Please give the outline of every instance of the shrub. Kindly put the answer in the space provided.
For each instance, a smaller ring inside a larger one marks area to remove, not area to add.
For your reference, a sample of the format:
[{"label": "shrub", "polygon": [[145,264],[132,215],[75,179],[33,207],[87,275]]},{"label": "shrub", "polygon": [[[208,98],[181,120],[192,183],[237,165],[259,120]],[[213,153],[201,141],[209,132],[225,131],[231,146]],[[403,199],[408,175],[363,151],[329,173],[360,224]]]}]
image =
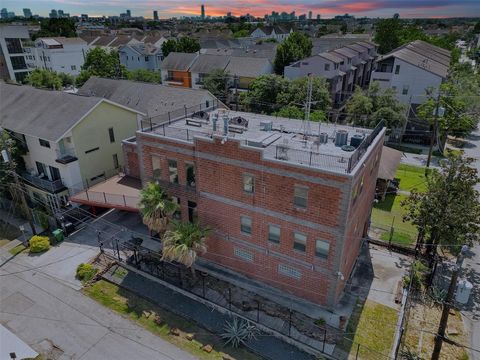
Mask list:
[{"label": "shrub", "polygon": [[87,263],[87,264],[82,263],[78,265],[76,272],[76,277],[80,280],[84,282],[87,282],[93,278],[97,271],[97,269],[92,266],[93,265]]},{"label": "shrub", "polygon": [[220,334],[226,345],[230,345],[235,348],[236,348],[243,344],[252,339],[256,339],[256,335],[258,334],[258,330],[251,322],[241,319],[234,317],[231,322],[227,320],[224,327],[224,333]]},{"label": "shrub", "polygon": [[40,253],[46,251],[50,248],[50,244],[49,237],[47,236],[42,236],[36,235],[31,238],[29,242],[30,246],[30,252],[33,253]]}]

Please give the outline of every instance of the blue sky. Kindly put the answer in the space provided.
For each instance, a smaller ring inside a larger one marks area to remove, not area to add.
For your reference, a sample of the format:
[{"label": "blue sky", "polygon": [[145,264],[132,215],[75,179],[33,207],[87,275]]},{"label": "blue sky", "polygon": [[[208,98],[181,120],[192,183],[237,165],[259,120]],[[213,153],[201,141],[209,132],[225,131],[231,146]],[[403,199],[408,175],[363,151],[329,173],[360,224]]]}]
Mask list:
[{"label": "blue sky", "polygon": [[322,17],[327,18],[340,14],[348,13],[358,16],[381,17],[389,17],[398,12],[401,17],[443,17],[480,16],[480,0],[365,0],[358,1],[350,0],[250,0],[196,1],[166,0],[162,1],[120,0],[1,0],[1,7],[5,7],[10,11],[21,14],[24,7],[32,9],[33,14],[48,15],[51,9],[61,9],[73,15],[84,13],[91,15],[117,15],[127,9],[131,10],[133,15],[152,17],[152,10],[158,10],[161,18],[185,15],[199,15],[201,3],[205,4],[207,15],[223,15],[229,11],[236,15],[248,13],[259,16],[275,11],[296,11],[297,14],[306,13],[311,10],[315,16],[319,13]]}]

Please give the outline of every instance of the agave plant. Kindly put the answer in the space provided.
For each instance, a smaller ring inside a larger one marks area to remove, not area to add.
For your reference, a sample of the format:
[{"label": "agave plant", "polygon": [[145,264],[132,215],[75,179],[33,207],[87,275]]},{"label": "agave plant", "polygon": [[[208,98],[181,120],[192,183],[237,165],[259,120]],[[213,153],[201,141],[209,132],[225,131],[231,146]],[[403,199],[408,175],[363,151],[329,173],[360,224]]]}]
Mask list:
[{"label": "agave plant", "polygon": [[236,348],[250,340],[255,339],[259,331],[251,322],[237,317],[233,317],[232,321],[226,321],[224,328],[224,333],[220,334],[220,335],[225,342],[225,345],[230,345],[235,348]]},{"label": "agave plant", "polygon": [[443,303],[446,297],[447,293],[447,291],[446,290],[436,286],[432,286],[429,294],[432,299],[435,303]]},{"label": "agave plant", "polygon": [[140,200],[139,204],[144,224],[152,231],[155,231],[162,234],[166,231],[170,218],[179,206],[169,198],[169,197],[157,183],[148,183],[146,187],[140,192]]},{"label": "agave plant", "polygon": [[191,269],[196,260],[198,255],[206,252],[206,248],[205,241],[210,229],[206,228],[202,228],[198,223],[172,221],[172,228],[166,232],[163,238],[163,253],[162,260],[167,261],[176,261]]}]

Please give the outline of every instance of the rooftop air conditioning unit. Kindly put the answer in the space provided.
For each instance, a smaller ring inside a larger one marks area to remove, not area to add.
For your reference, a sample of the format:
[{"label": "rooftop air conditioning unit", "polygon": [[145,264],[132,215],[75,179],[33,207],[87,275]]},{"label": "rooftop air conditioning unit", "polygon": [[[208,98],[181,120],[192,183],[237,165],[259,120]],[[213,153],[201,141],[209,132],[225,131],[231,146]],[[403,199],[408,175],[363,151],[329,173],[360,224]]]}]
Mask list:
[{"label": "rooftop air conditioning unit", "polygon": [[335,139],[335,146],[342,147],[340,146],[347,145],[348,137],[348,132],[344,130],[339,130],[336,132]]},{"label": "rooftop air conditioning unit", "polygon": [[320,144],[324,144],[328,143],[328,134],[324,132],[323,132],[319,134],[319,142]]}]

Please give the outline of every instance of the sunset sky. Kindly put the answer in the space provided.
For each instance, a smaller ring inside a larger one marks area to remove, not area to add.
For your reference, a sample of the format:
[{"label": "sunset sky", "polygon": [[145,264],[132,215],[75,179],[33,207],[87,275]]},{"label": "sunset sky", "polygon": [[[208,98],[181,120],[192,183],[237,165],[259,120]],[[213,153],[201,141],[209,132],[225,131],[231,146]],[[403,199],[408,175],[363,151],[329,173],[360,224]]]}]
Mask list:
[{"label": "sunset sky", "polygon": [[26,7],[31,9],[33,13],[45,16],[53,9],[62,9],[72,15],[86,13],[92,16],[107,15],[117,15],[127,9],[131,10],[133,16],[139,16],[152,17],[152,10],[158,10],[160,18],[187,15],[200,15],[200,4],[205,4],[207,15],[224,15],[229,11],[236,15],[249,13],[258,16],[262,16],[272,11],[285,12],[296,11],[296,15],[312,11],[315,18],[318,13],[324,18],[329,18],[339,14],[349,13],[356,16],[381,17],[389,17],[398,12],[401,17],[445,17],[480,16],[480,0],[378,0],[374,1],[334,0],[247,0],[199,1],[169,0],[159,1],[149,0],[145,1],[139,0],[26,0],[22,1],[14,0],[1,0],[1,7],[6,7],[9,11],[13,11],[17,14],[23,14],[22,9]]}]

